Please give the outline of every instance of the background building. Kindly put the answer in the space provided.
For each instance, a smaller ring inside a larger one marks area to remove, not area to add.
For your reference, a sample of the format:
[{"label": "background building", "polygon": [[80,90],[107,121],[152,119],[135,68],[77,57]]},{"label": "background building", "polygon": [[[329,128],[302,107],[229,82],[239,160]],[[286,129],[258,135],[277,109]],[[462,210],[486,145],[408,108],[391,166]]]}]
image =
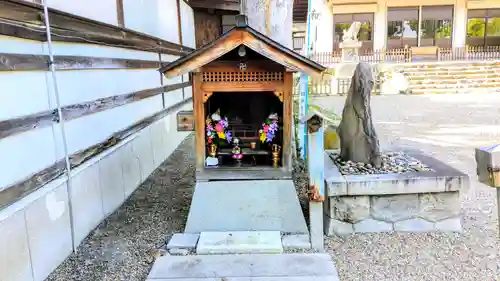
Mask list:
[{"label": "background building", "polygon": [[[367,50],[372,50],[403,48],[406,44],[410,47],[426,47],[433,46],[443,48],[459,48],[467,45],[484,47],[500,45],[500,1],[496,0],[419,0],[412,2],[397,0],[379,0],[375,1],[353,0],[312,0],[311,10],[321,14],[321,19],[312,24],[312,40],[315,51],[336,51],[344,30],[350,26],[355,20],[363,23],[357,38],[364,43],[362,49]],[[307,11],[307,0],[295,0],[294,9],[294,49],[302,51]],[[319,28],[320,32],[315,31]]]}]

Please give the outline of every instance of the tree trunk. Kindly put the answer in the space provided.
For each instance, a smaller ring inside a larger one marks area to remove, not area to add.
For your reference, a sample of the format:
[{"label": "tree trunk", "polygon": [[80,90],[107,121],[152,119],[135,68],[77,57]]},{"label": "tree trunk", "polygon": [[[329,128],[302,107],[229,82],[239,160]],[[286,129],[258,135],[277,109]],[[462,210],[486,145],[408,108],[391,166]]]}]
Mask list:
[{"label": "tree trunk", "polygon": [[247,15],[249,26],[255,29],[281,44],[291,49],[292,47],[292,24],[293,4],[293,0],[245,0],[245,4],[243,8],[243,13]]}]

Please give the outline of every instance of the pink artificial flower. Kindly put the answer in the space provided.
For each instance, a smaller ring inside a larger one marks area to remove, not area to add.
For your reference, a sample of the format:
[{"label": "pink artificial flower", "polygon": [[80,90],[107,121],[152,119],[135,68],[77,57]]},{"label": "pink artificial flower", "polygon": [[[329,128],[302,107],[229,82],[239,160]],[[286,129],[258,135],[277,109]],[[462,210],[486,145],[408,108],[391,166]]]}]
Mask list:
[{"label": "pink artificial flower", "polygon": [[268,133],[266,132],[269,130],[269,126],[267,125],[266,124],[263,128],[264,132]]},{"label": "pink artificial flower", "polygon": [[223,126],[219,123],[215,126],[215,130],[218,132],[222,132],[223,130]]}]

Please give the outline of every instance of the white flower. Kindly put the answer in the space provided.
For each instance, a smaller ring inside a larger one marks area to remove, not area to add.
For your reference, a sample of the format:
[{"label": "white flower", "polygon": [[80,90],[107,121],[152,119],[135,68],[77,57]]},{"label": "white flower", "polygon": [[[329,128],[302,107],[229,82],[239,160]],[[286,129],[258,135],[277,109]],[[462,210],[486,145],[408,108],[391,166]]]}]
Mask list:
[{"label": "white flower", "polygon": [[219,114],[215,113],[214,112],[211,116],[211,118],[212,120],[217,122],[221,120],[221,118]]},{"label": "white flower", "polygon": [[272,119],[277,120],[278,118],[278,114],[277,113],[273,113],[269,115],[268,119],[274,120]]}]

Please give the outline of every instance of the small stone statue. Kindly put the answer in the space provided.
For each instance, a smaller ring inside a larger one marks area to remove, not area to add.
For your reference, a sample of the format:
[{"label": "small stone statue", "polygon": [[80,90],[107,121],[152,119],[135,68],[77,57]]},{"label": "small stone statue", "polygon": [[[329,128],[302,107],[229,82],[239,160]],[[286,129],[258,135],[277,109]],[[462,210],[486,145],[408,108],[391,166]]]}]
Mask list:
[{"label": "small stone statue", "polygon": [[350,25],[350,26],[348,30],[344,30],[343,35],[342,42],[353,42],[358,41],[357,36],[359,32],[361,27],[361,23],[356,21]]},{"label": "small stone statue", "polygon": [[359,162],[372,165],[378,168],[381,164],[381,159],[379,143],[372,120],[372,115],[370,105],[370,98],[374,82],[371,67],[365,63],[359,63],[355,70],[342,114],[342,119],[337,131],[340,141],[341,157],[343,161],[348,161]]},{"label": "small stone statue", "polygon": [[241,153],[241,149],[239,146],[239,139],[235,138],[233,140],[233,147],[231,153],[232,151],[232,158],[236,160],[238,165],[242,164],[241,163],[241,158],[242,160],[243,154]]}]

